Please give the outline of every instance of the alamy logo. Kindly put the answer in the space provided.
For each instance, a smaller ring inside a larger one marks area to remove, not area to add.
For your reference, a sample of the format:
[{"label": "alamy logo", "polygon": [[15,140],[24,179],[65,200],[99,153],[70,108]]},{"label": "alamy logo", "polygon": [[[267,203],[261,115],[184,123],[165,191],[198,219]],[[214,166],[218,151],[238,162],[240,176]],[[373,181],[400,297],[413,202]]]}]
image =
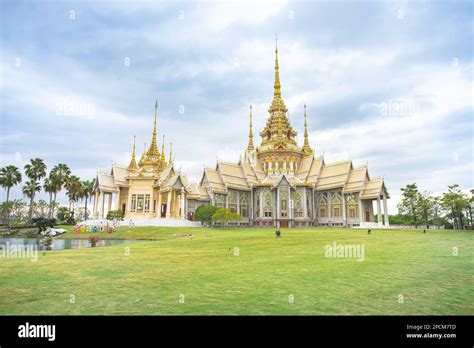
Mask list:
[{"label": "alamy logo", "polygon": [[363,261],[365,256],[364,255],[364,245],[356,244],[337,244],[335,241],[331,244],[327,244],[325,247],[325,256],[333,258],[355,258],[359,261]]},{"label": "alamy logo", "polygon": [[29,324],[27,321],[25,325],[20,325],[19,328],[18,337],[23,338],[48,338],[49,341],[55,341],[55,325],[39,325]]}]

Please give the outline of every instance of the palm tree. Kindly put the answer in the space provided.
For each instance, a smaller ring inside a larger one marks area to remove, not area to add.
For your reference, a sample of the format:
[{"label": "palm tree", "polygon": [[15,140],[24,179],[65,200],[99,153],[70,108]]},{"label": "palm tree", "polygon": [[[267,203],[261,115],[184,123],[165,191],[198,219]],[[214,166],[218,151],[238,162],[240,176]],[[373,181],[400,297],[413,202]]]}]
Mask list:
[{"label": "palm tree", "polygon": [[24,166],[26,176],[31,180],[37,181],[46,176],[46,165],[43,160],[39,158],[35,158],[30,160],[30,164],[25,165],[25,168]]},{"label": "palm tree", "polygon": [[[29,180],[26,184],[23,189],[23,193],[30,199],[29,220],[30,222],[32,218],[34,197],[38,191],[40,193],[41,187],[38,181],[46,175],[46,165],[43,160],[39,158],[34,158],[36,159],[31,159],[29,164],[25,165],[24,170],[25,168],[25,173]],[[37,186],[40,188],[38,190],[34,190]],[[25,188],[26,190],[29,193],[25,193]]]},{"label": "palm tree", "polygon": [[73,175],[68,178],[68,179],[65,184],[65,186],[67,190],[67,194],[69,198],[70,204],[69,210],[70,209],[71,211],[71,204],[72,202],[72,207],[74,210],[74,203],[77,201],[81,194],[82,188],[82,183],[79,177]]},{"label": "palm tree", "polygon": [[18,168],[12,165],[7,166],[0,169],[0,186],[6,189],[6,202],[10,201],[9,200],[9,197],[10,189],[14,186],[20,183],[22,179],[22,176]]},{"label": "palm tree", "polygon": [[45,192],[49,194],[49,210],[48,217],[50,218],[52,217],[53,209],[53,194],[55,194],[57,190],[57,187],[55,175],[52,171],[50,174],[47,178],[44,179],[43,188]]},{"label": "palm tree", "polygon": [[71,173],[70,169],[69,168],[66,164],[60,163],[53,167],[50,174],[51,179],[55,186],[55,189],[53,193],[53,206],[56,202],[57,193],[61,191]]},{"label": "palm tree", "polygon": [[29,221],[31,221],[33,209],[33,204],[34,198],[36,194],[37,193],[41,191],[41,186],[38,181],[33,180],[29,180],[24,185],[22,190],[23,194],[30,198],[29,213]]},{"label": "palm tree", "polygon": [[87,220],[87,204],[88,200],[92,197],[94,189],[95,179],[91,180],[87,180],[82,182],[82,190],[81,197],[84,199],[85,203],[85,220]]}]

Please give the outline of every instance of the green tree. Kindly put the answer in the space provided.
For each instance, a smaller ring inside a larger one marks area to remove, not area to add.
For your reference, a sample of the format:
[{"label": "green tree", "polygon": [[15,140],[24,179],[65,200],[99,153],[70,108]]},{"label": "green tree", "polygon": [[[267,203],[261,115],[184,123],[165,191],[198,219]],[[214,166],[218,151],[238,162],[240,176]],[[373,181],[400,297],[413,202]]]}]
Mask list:
[{"label": "green tree", "polygon": [[232,221],[239,221],[241,220],[241,216],[239,214],[231,212],[229,209],[225,208],[218,208],[212,217],[212,222],[215,223],[219,223],[224,225]]},{"label": "green tree", "polygon": [[50,177],[55,186],[55,190],[53,192],[53,206],[57,204],[56,203],[57,194],[61,191],[65,184],[71,174],[71,172],[69,168],[66,164],[60,163],[55,166],[51,169]]},{"label": "green tree", "polygon": [[56,193],[57,187],[55,180],[54,173],[50,172],[49,176],[44,179],[43,186],[44,191],[49,194],[49,210],[48,217],[51,218],[53,213],[53,195]]},{"label": "green tree", "polygon": [[46,175],[46,165],[42,159],[38,158],[30,159],[30,163],[25,165],[25,173],[29,180],[23,188],[23,192],[30,200],[30,206],[28,220],[31,222],[33,211],[33,204],[36,193],[41,192],[41,186],[38,181]]},{"label": "green tree", "polygon": [[24,201],[18,199],[14,199],[7,202],[3,202],[0,206],[0,218],[5,225],[11,226],[13,220],[23,220],[22,213],[26,205]]},{"label": "green tree", "polygon": [[453,229],[464,229],[463,212],[466,208],[469,203],[469,200],[466,194],[465,194],[459,189],[459,185],[455,184],[453,185],[448,185],[448,192],[443,194],[441,199],[441,203],[443,207],[448,213],[448,218],[451,218],[453,222]]},{"label": "green tree", "polygon": [[81,198],[84,199],[85,205],[85,220],[87,220],[88,216],[87,217],[88,212],[87,207],[88,200],[90,201],[91,198],[93,194],[94,189],[95,179],[91,180],[87,180],[82,182],[82,185]]},{"label": "green tree", "polygon": [[401,188],[402,195],[402,199],[398,206],[400,214],[403,214],[412,219],[416,229],[418,226],[418,221],[419,213],[417,207],[417,200],[419,197],[419,192],[416,183],[411,184],[407,184],[405,188]]},{"label": "green tree", "polygon": [[434,201],[432,196],[427,192],[423,192],[418,195],[417,202],[417,210],[419,211],[425,222],[427,229],[429,229],[429,222],[432,215],[433,205],[434,207]]},{"label": "green tree", "polygon": [[201,205],[196,209],[195,216],[198,221],[201,221],[202,224],[210,224],[212,220],[212,217],[215,213],[218,208],[214,206],[210,205]]},{"label": "green tree", "polygon": [[42,159],[38,158],[30,159],[30,163],[25,165],[24,170],[25,168],[25,173],[28,178],[33,181],[38,181],[42,178],[46,176],[46,165]]},{"label": "green tree", "polygon": [[433,220],[434,224],[438,226],[439,229],[441,225],[444,225],[445,221],[441,216],[441,197],[436,196],[434,197],[433,198]]},{"label": "green tree", "polygon": [[42,218],[46,218],[47,217],[47,213],[49,206],[49,205],[45,200],[41,199],[39,201],[34,203],[33,206],[34,211],[36,216],[38,216]]},{"label": "green tree", "polygon": [[0,169],[0,185],[1,187],[6,189],[6,202],[10,201],[9,200],[10,189],[14,186],[20,183],[22,179],[22,176],[18,168],[12,165],[7,166]]},{"label": "green tree", "polygon": [[469,216],[470,228],[470,229],[474,229],[473,215],[474,199],[474,189],[471,189],[470,191],[470,195],[467,206],[467,212]]},{"label": "green tree", "polygon": [[35,194],[41,191],[41,186],[38,181],[32,180],[28,180],[23,187],[22,191],[24,195],[30,199],[29,208],[28,221],[31,221],[32,217],[33,209],[33,205]]},{"label": "green tree", "polygon": [[57,211],[57,219],[61,221],[62,222],[66,220],[69,216],[70,211],[69,210],[67,207],[59,207]]},{"label": "green tree", "polygon": [[72,175],[66,181],[65,186],[67,191],[67,195],[69,199],[69,204],[70,202],[69,208],[71,211],[71,203],[72,205],[72,209],[74,209],[74,205],[77,201],[81,195],[82,191],[82,183],[79,177]]}]

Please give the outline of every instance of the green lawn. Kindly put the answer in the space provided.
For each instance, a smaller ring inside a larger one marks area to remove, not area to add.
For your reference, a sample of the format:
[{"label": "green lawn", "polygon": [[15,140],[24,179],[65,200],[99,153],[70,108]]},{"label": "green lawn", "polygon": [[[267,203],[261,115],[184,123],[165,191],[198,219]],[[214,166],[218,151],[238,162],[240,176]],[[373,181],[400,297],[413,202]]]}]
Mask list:
[{"label": "green lawn", "polygon": [[[131,244],[75,250],[40,252],[37,263],[25,258],[0,258],[0,314],[74,315],[78,314],[107,315],[139,314],[194,315],[222,314],[227,315],[403,315],[449,315],[474,314],[474,233],[448,230],[422,232],[407,230],[374,230],[370,236],[366,230],[317,228],[282,230],[282,238],[276,240],[273,229],[252,228],[232,229],[135,227],[132,231],[124,227],[114,234],[100,237],[146,239]],[[362,262],[352,258],[325,258],[325,244],[340,243],[364,245],[365,258]],[[63,237],[78,237],[76,233],[69,232]],[[459,255],[453,256],[453,247],[458,247]],[[239,256],[234,255],[234,247],[239,247]],[[71,294],[75,296],[75,303],[70,303]],[[125,255],[126,247],[130,247],[130,255]],[[399,295],[403,295],[403,303],[399,303]],[[91,234],[79,234],[85,238]]]}]

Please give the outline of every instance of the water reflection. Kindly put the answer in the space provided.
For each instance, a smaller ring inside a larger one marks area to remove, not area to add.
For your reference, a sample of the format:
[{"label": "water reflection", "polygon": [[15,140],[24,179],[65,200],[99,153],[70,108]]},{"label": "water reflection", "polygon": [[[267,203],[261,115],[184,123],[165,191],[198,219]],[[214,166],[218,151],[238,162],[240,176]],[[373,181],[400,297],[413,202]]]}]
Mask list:
[{"label": "water reflection", "polygon": [[[0,245],[35,246],[39,250],[53,250],[76,249],[88,248],[92,247],[91,242],[87,239],[74,238],[70,239],[55,239],[50,247],[45,247],[41,241],[41,239],[33,238],[0,238]],[[101,239],[95,243],[95,247],[100,247],[113,245],[118,244],[127,244],[136,241],[131,239],[127,240],[111,239]]]}]

